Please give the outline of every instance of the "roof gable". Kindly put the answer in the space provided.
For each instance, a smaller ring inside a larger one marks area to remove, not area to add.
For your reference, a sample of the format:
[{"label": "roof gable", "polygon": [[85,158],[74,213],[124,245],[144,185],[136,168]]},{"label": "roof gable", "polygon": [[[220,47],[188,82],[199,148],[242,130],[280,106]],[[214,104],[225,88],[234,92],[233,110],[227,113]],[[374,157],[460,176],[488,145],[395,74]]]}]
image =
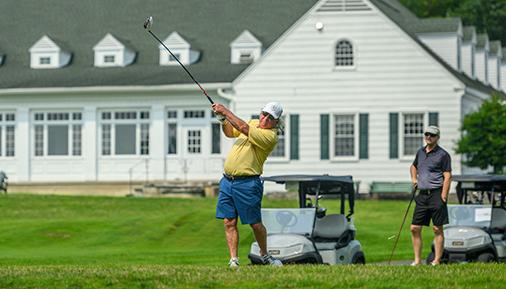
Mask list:
[{"label": "roof gable", "polygon": [[44,35],[32,46],[29,48],[29,52],[57,52],[61,51],[61,49],[59,45],[54,41],[46,35]]},{"label": "roof gable", "polygon": [[232,41],[230,45],[233,47],[239,47],[248,46],[248,47],[252,46],[254,47],[261,46],[262,44],[250,31],[246,30],[244,30],[237,38]]},{"label": "roof gable", "polygon": [[[172,32],[163,42],[167,47],[172,48],[189,49],[191,46],[180,34],[176,32]],[[160,43],[159,48],[161,49],[164,47]]]},{"label": "roof gable", "polygon": [[111,34],[107,33],[93,48],[93,50],[97,50],[112,49],[124,49],[125,45],[122,43]]}]

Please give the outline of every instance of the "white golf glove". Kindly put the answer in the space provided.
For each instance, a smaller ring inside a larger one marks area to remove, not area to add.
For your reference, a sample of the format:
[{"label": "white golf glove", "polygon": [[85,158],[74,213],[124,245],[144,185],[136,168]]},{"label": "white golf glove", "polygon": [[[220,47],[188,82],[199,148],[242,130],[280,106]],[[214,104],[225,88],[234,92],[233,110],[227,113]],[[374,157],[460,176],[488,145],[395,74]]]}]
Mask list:
[{"label": "white golf glove", "polygon": [[218,121],[222,124],[224,124],[224,123],[226,119],[226,118],[225,116],[220,114],[216,114],[216,117]]}]

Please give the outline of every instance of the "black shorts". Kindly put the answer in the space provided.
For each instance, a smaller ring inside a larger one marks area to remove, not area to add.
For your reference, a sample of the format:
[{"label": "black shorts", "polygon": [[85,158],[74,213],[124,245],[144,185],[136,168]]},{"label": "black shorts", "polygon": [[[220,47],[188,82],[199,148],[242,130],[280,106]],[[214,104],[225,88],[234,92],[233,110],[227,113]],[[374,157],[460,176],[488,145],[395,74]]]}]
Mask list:
[{"label": "black shorts", "polygon": [[420,192],[415,198],[416,207],[413,214],[412,225],[418,225],[429,226],[431,218],[434,226],[441,226],[449,223],[448,216],[447,204],[442,200],[441,195],[441,188],[429,191],[431,193],[424,193]]}]

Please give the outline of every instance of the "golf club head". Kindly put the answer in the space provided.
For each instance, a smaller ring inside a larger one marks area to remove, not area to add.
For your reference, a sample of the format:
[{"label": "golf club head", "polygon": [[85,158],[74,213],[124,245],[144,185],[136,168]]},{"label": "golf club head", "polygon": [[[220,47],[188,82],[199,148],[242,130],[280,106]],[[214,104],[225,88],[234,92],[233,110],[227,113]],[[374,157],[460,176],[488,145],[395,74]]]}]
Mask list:
[{"label": "golf club head", "polygon": [[143,25],[145,29],[150,30],[151,30],[151,29],[153,22],[153,18],[154,17],[150,16],[145,20]]}]

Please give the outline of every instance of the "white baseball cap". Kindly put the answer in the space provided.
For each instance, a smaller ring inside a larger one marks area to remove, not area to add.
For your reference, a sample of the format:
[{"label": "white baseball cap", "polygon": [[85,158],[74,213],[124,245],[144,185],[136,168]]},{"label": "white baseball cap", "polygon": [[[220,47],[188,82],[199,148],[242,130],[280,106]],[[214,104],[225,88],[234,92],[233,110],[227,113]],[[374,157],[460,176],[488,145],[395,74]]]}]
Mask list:
[{"label": "white baseball cap", "polygon": [[424,133],[428,133],[433,134],[438,136],[440,135],[440,131],[438,127],[436,126],[428,126],[424,131]]},{"label": "white baseball cap", "polygon": [[273,116],[275,119],[279,119],[281,116],[283,112],[283,109],[280,103],[276,102],[269,102],[271,103],[267,103],[262,110],[264,112],[266,112]]}]

